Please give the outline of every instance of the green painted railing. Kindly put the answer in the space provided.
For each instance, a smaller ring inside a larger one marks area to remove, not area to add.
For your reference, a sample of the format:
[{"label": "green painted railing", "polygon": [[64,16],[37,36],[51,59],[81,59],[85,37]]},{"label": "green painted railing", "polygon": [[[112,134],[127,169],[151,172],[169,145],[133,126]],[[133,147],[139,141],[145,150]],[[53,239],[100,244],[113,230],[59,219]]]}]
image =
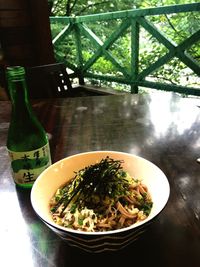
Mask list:
[{"label": "green painted railing", "polygon": [[[177,58],[198,77],[200,76],[200,64],[188,53],[188,49],[199,42],[200,38],[200,30],[198,30],[178,44],[168,39],[162,29],[159,29],[150,19],[152,16],[165,15],[169,16],[174,13],[195,12],[200,11],[200,3],[192,3],[194,4],[177,5],[153,8],[132,10],[75,17],[50,17],[51,25],[58,23],[63,24],[63,29],[53,38],[53,43],[56,53],[58,53],[59,45],[67,43],[74,42],[73,51],[76,46],[75,52],[68,51],[69,59],[71,53],[75,53],[76,57],[74,60],[62,59],[73,72],[70,77],[77,77],[80,84],[84,84],[84,79],[87,78],[113,82],[131,86],[131,93],[137,93],[140,86],[145,87],[171,91],[194,95],[200,95],[200,86],[194,87],[182,86],[178,84],[172,84],[160,82],[156,82],[148,79],[150,75],[173,59]],[[140,57],[139,53],[141,44],[141,28],[145,29],[152,38],[156,39],[159,44],[165,47],[166,53],[158,58],[148,66],[140,70]],[[124,66],[118,58],[111,52],[111,48],[128,30],[130,37],[130,63],[130,68]],[[103,38],[98,36],[96,32],[89,26],[93,23],[113,22],[120,21],[113,29],[112,33],[108,36]],[[113,65],[119,75],[100,74],[100,71],[92,71],[93,66],[102,56]],[[87,48],[90,52],[90,57],[85,59],[83,53],[83,48],[85,40],[87,40]],[[90,46],[94,47],[93,51]]]}]

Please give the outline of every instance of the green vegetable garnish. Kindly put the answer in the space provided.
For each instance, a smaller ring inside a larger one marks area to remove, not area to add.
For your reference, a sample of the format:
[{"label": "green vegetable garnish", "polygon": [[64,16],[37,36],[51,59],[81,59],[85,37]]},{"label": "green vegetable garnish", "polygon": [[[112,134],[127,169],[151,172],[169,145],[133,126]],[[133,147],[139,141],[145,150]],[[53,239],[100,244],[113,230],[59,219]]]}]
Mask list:
[{"label": "green vegetable garnish", "polygon": [[[65,192],[62,197],[59,201],[56,206],[58,207],[61,202],[64,202],[64,206],[61,213],[62,213],[69,204],[75,197],[77,203],[79,203],[79,207],[84,206],[90,208],[94,208],[93,205],[101,204],[101,202],[110,199],[114,198],[118,196],[126,195],[130,183],[127,178],[126,172],[123,171],[121,164],[124,162],[120,160],[114,160],[108,157],[104,158],[98,163],[89,166],[77,172],[75,176],[72,181],[67,185],[67,189],[65,189]],[[91,202],[92,198],[99,201],[92,201]]]}]

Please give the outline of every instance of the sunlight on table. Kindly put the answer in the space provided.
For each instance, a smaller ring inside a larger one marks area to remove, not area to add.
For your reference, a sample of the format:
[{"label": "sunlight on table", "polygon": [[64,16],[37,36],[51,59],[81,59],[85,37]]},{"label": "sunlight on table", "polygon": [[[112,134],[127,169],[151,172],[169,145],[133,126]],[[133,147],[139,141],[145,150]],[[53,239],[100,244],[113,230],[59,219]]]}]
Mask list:
[{"label": "sunlight on table", "polygon": [[[1,240],[0,244],[1,258],[1,262],[4,262],[4,266],[14,266],[27,267],[27,262],[29,263],[29,267],[34,267],[30,260],[32,257],[32,253],[30,245],[31,243],[28,236],[28,231],[22,215],[20,219],[18,215],[21,210],[19,205],[17,196],[12,192],[3,192],[0,196],[0,203],[5,203],[1,207],[1,215],[6,214],[9,210],[12,215],[13,220],[11,221],[7,220],[4,216],[1,217],[0,226],[0,232]],[[12,240],[12,242],[9,241]]]}]

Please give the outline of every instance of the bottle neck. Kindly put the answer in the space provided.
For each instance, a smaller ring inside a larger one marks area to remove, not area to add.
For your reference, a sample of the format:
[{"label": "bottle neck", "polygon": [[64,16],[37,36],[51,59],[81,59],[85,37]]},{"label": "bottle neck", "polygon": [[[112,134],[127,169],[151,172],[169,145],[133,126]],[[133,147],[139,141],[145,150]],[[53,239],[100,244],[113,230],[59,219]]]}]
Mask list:
[{"label": "bottle neck", "polygon": [[48,142],[46,134],[42,126],[37,118],[34,113],[31,103],[29,100],[27,89],[28,90],[25,78],[25,73],[24,68],[20,67],[13,67],[8,70],[7,75],[8,85],[10,94],[10,98],[12,103],[12,110],[10,123],[8,132],[7,145],[8,149],[12,151],[31,151],[44,146]]},{"label": "bottle neck", "polygon": [[27,93],[25,80],[21,80],[17,81],[10,81],[9,84],[9,88],[10,96],[13,107],[23,109],[28,107],[29,105],[29,101]]},{"label": "bottle neck", "polygon": [[31,111],[31,105],[29,99],[27,90],[27,86],[25,78],[25,73],[14,74],[9,72],[8,75],[8,87],[9,89],[10,97],[12,104],[12,108],[15,114],[15,115],[20,114],[25,112],[26,115],[27,111],[28,111],[29,114]]}]

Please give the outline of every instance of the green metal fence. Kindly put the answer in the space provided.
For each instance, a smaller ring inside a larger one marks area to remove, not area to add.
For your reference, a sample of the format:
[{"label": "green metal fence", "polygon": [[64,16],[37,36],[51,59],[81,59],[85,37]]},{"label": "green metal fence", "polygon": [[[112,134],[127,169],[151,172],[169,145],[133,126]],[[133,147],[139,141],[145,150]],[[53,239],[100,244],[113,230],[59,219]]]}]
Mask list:
[{"label": "green metal fence", "polygon": [[[193,32],[178,44],[174,40],[170,40],[162,30],[154,22],[154,16],[163,16],[170,21],[170,16],[177,14],[187,14],[200,11],[200,3],[192,3],[194,4],[177,5],[153,8],[131,10],[75,17],[50,17],[51,25],[59,24],[63,27],[53,39],[53,44],[56,52],[59,57],[59,47],[65,45],[67,50],[65,59],[61,54],[60,60],[64,61],[67,67],[73,71],[71,77],[77,77],[80,84],[84,84],[86,78],[123,84],[131,87],[131,93],[137,93],[140,86],[145,87],[177,92],[194,95],[200,95],[200,84],[194,87],[188,86],[182,86],[178,83],[160,82],[148,78],[154,73],[172,60],[177,59],[184,64],[185,67],[197,77],[197,82],[200,75],[200,63],[189,52],[191,47],[198,47],[200,39],[200,30]],[[163,48],[164,54],[154,54],[154,49],[151,53],[153,60],[147,65],[141,67],[141,47],[144,46],[145,40],[141,40],[142,30],[148,33],[149,39],[154,38]],[[123,49],[130,50],[128,61],[124,63],[123,58],[123,51],[121,51],[122,55],[122,59],[118,58],[119,53],[114,52],[114,49],[122,48],[119,44],[119,39],[123,36],[128,33],[129,39],[128,47]],[[95,64],[101,60],[102,58],[111,64],[111,72],[104,73],[100,70],[94,69]],[[100,27],[104,26],[104,30],[110,24],[112,29],[108,36],[100,31]],[[171,74],[173,77],[173,69]]]}]

